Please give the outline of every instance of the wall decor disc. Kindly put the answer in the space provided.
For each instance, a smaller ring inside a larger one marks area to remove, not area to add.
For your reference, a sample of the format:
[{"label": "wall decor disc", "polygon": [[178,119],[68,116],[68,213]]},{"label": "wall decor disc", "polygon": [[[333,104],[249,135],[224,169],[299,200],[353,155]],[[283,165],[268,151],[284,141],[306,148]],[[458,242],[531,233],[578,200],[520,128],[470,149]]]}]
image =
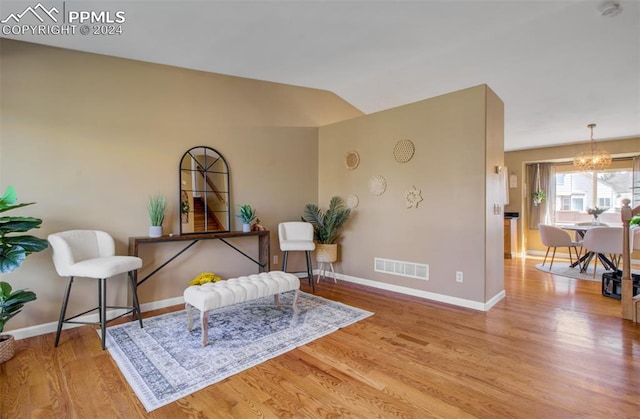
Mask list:
[{"label": "wall decor disc", "polygon": [[397,142],[394,148],[393,152],[395,160],[400,163],[405,163],[411,160],[413,156],[415,151],[415,147],[412,141],[405,139]]},{"label": "wall decor disc", "polygon": [[381,176],[377,175],[372,177],[371,177],[369,181],[369,188],[370,192],[374,195],[381,195],[385,192],[387,184],[385,178]]},{"label": "wall decor disc", "polygon": [[352,209],[356,208],[359,204],[359,197],[355,194],[349,194],[347,198],[347,204],[348,208]]},{"label": "wall decor disc", "polygon": [[358,152],[354,150],[350,150],[352,151],[348,151],[345,155],[345,164],[348,170],[353,170],[358,167],[360,160],[360,158]]}]

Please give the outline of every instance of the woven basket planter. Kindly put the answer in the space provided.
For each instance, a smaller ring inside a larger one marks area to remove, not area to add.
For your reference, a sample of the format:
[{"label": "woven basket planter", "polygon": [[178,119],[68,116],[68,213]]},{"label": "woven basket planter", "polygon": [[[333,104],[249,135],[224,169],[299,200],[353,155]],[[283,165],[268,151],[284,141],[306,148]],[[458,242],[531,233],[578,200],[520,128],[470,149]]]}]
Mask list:
[{"label": "woven basket planter", "polygon": [[13,357],[15,352],[15,338],[11,335],[0,335],[0,364],[4,363]]},{"label": "woven basket planter", "polygon": [[316,262],[326,262],[331,263],[336,261],[337,259],[338,248],[338,244],[321,244],[317,243],[316,246]]}]

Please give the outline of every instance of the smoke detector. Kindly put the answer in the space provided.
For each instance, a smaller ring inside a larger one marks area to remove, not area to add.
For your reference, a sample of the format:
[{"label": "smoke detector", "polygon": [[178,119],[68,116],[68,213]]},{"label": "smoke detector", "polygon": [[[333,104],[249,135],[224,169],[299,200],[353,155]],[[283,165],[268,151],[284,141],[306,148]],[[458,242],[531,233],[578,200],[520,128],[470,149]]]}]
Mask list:
[{"label": "smoke detector", "polygon": [[619,14],[622,10],[620,3],[616,1],[606,1],[601,3],[598,9],[602,16],[613,17]]}]

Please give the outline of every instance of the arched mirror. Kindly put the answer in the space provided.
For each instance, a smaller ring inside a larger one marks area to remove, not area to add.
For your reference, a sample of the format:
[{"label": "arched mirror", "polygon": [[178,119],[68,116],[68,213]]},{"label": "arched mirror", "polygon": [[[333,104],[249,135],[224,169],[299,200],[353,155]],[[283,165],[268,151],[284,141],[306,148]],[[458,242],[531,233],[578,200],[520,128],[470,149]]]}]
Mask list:
[{"label": "arched mirror", "polygon": [[230,231],[230,218],[229,171],[226,161],[222,155],[212,148],[204,146],[200,146],[189,149],[182,157],[179,170],[181,219],[180,234],[216,232]]}]

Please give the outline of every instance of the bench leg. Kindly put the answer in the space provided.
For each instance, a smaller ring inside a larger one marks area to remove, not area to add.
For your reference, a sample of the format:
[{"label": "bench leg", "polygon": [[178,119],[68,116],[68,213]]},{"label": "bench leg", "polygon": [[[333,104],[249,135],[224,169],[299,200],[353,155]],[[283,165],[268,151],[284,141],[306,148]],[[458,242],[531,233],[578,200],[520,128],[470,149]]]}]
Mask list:
[{"label": "bench leg", "polygon": [[208,311],[201,311],[200,319],[201,323],[202,335],[202,345],[203,347],[207,346],[208,342]]},{"label": "bench leg", "polygon": [[192,307],[190,304],[186,303],[185,304],[185,308],[187,316],[187,321],[188,319],[187,326],[187,331],[191,331],[193,326],[193,318]]},{"label": "bench leg", "polygon": [[298,306],[299,294],[299,289],[296,289],[295,291],[293,303],[294,314],[297,315],[299,312]]},{"label": "bench leg", "polygon": [[279,301],[279,294],[274,294],[274,303],[276,307],[279,307],[280,302]]}]

